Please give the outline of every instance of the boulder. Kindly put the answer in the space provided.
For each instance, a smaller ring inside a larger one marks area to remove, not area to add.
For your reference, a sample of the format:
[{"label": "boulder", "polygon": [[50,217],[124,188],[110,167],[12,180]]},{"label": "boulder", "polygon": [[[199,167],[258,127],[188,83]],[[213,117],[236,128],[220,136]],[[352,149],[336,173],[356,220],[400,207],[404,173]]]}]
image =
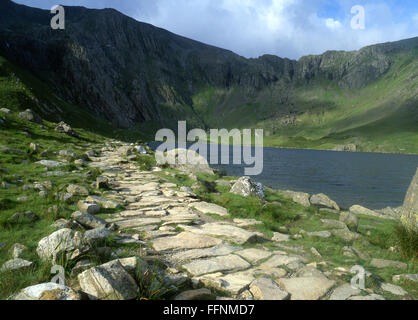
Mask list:
[{"label": "boulder", "polygon": [[311,195],[310,202],[311,204],[317,207],[322,208],[326,208],[333,209],[339,211],[340,211],[340,209],[337,203],[324,194],[317,194],[312,196]]},{"label": "boulder", "polygon": [[78,138],[79,136],[79,135],[76,131],[72,129],[70,125],[69,125],[64,122],[60,122],[55,129],[55,131],[68,135],[74,137]]},{"label": "boulder", "polygon": [[[186,174],[194,173],[192,174],[201,173],[214,175],[214,171],[210,167],[207,160],[196,152],[192,150],[180,149],[174,149],[165,153],[157,151],[156,154],[156,160],[159,165],[166,164],[168,159],[169,163],[168,163],[172,168],[188,173]],[[180,159],[186,160],[184,161]]]},{"label": "boulder", "polygon": [[418,227],[417,228],[418,218],[418,170],[413,178],[406,195],[401,213],[401,219],[402,223],[408,230],[417,231]]},{"label": "boulder", "polygon": [[101,208],[98,204],[94,202],[84,201],[80,200],[77,205],[80,211],[82,212],[86,212],[93,215],[99,213]]},{"label": "boulder", "polygon": [[337,229],[331,231],[333,235],[342,239],[347,242],[352,242],[360,237],[360,234],[353,232],[347,229]]},{"label": "boulder", "polygon": [[341,212],[339,220],[345,224],[348,228],[350,230],[354,232],[357,232],[359,224],[359,219],[356,215],[351,212]]},{"label": "boulder", "polygon": [[78,275],[78,278],[82,291],[86,293],[93,300],[132,300],[137,298],[139,289],[134,279],[124,268],[119,260],[115,260],[107,263],[87,270]]},{"label": "boulder", "polygon": [[388,283],[381,283],[380,286],[380,288],[384,291],[388,292],[394,295],[400,296],[404,296],[408,294],[409,293],[402,288],[403,287],[398,286]]},{"label": "boulder", "polygon": [[271,240],[275,242],[285,242],[290,241],[290,236],[286,234],[278,233],[280,232],[276,232],[272,234],[274,235],[273,236]]},{"label": "boulder", "polygon": [[55,263],[58,254],[65,254],[67,258],[71,260],[76,258],[90,249],[83,241],[83,237],[82,233],[74,231],[70,229],[61,229],[44,238],[39,241],[36,251],[39,257],[44,260],[51,260]]},{"label": "boulder", "polygon": [[382,217],[382,215],[374,211],[359,205],[352,205],[349,210],[352,214],[359,215],[364,215],[376,217]]},{"label": "boulder", "polygon": [[335,289],[331,295],[329,300],[346,300],[351,297],[353,296],[357,296],[361,294],[361,290],[359,289],[353,289],[351,285],[349,284],[343,284]]},{"label": "boulder", "polygon": [[232,187],[230,191],[231,193],[243,196],[244,197],[248,197],[253,196],[258,197],[262,199],[264,199],[264,188],[262,185],[255,182],[250,178],[248,177],[241,177],[235,183]]},{"label": "boulder", "polygon": [[79,294],[72,289],[68,287],[50,282],[52,283],[44,283],[25,288],[12,298],[14,300],[80,300],[81,298]]},{"label": "boulder", "polygon": [[310,196],[308,193],[298,192],[287,190],[283,191],[280,191],[281,195],[282,193],[284,197],[292,199],[294,202],[299,204],[305,207],[310,207],[311,203],[310,202]]},{"label": "boulder", "polygon": [[43,121],[41,117],[30,109],[28,109],[24,111],[19,113],[19,117],[27,121],[36,123],[41,124],[43,124]]},{"label": "boulder", "polygon": [[71,217],[77,222],[87,229],[91,229],[100,228],[106,227],[107,223],[106,221],[93,215],[86,212],[82,212],[78,211],[73,213]]}]

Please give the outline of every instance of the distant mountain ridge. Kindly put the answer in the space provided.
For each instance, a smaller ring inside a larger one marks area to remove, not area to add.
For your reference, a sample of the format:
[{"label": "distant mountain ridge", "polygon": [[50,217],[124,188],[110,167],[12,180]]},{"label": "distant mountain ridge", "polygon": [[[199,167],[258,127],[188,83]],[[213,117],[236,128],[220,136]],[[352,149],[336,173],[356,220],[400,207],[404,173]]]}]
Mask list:
[{"label": "distant mountain ridge", "polygon": [[[355,96],[389,75],[398,67],[399,56],[413,56],[418,50],[418,38],[370,46],[353,52],[328,51],[323,54],[303,57],[297,61],[269,55],[262,56],[257,59],[247,59],[229,51],[211,46],[176,35],[170,32],[130,18],[113,9],[96,10],[79,7],[66,7],[66,29],[53,31],[49,25],[52,16],[49,11],[23,6],[7,0],[0,3],[0,54],[20,66],[29,70],[52,88],[58,95],[123,128],[152,124],[156,127],[171,126],[178,120],[188,120],[192,125],[204,128],[219,126],[231,127],[234,122],[239,126],[262,126],[270,136],[280,135],[280,143],[297,138],[310,139],[321,139],[345,130],[382,120],[382,116],[400,108],[384,108],[382,115],[372,114],[377,105],[361,110],[369,115],[365,118],[360,114],[352,114],[343,108],[348,102],[335,96]],[[409,104],[417,98],[414,89],[405,99]],[[351,118],[358,116],[360,120],[347,125]],[[317,131],[315,120],[325,127]],[[362,141],[342,140],[349,142],[366,143]],[[417,59],[411,58],[408,63],[415,63]],[[335,90],[334,98],[328,90]],[[367,105],[363,100],[357,104]]]}]

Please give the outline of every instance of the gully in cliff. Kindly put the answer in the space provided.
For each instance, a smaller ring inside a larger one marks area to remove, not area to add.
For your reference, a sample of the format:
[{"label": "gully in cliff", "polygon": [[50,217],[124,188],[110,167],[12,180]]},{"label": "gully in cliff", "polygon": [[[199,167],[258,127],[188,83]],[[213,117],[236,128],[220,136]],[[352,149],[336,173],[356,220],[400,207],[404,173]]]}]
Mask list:
[{"label": "gully in cliff", "polygon": [[[154,141],[163,142],[156,150],[156,159],[158,164],[171,164],[169,165],[182,164],[201,165],[209,163],[212,165],[221,164],[225,165],[230,163],[230,142],[232,138],[232,159],[234,165],[245,164],[245,176],[255,176],[261,174],[263,170],[263,129],[254,129],[254,145],[252,146],[253,137],[252,133],[253,129],[233,129],[229,131],[225,129],[211,129],[209,135],[203,129],[196,129],[190,130],[187,134],[186,127],[186,121],[178,121],[178,133],[177,140],[175,133],[170,129],[162,129],[157,132]],[[177,158],[175,153],[167,151],[175,149],[177,145]],[[187,143],[195,143],[188,147]],[[208,159],[208,150],[209,152],[209,162]]]}]

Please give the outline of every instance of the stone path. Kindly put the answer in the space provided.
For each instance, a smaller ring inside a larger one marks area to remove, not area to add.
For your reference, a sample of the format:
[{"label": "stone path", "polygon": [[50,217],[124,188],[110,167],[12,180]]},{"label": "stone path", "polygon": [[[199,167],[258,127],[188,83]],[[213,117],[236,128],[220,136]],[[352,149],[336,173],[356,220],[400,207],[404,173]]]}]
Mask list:
[{"label": "stone path", "polygon": [[[317,267],[328,262],[313,263],[311,260],[323,258],[315,248],[306,249],[288,244],[290,236],[276,232],[271,238],[253,230],[254,226],[263,222],[252,219],[224,220],[229,217],[228,210],[215,204],[200,201],[192,192],[168,182],[155,172],[140,171],[135,163],[125,160],[130,146],[119,142],[117,148],[108,145],[102,149],[100,156],[90,157],[92,161],[89,165],[93,168],[100,168],[102,172],[101,182],[109,185],[109,190],[102,193],[100,197],[88,196],[78,204],[81,212],[73,213],[73,218],[82,225],[94,228],[107,225],[106,229],[94,229],[86,232],[84,237],[90,236],[89,241],[94,242],[96,238],[107,236],[108,229],[113,231],[117,243],[137,245],[144,261],[158,261],[166,266],[166,278],[175,284],[189,282],[195,289],[189,287],[178,294],[176,299],[195,299],[215,296],[219,299],[258,300],[317,300],[322,299],[343,300],[376,300],[384,298],[369,291],[363,292],[336,278],[330,279],[332,272],[321,272]],[[81,263],[78,279],[84,292],[94,299],[134,299],[137,287],[131,275],[140,259],[134,257],[111,261],[106,264],[84,270]],[[71,233],[71,239],[60,245],[70,248],[76,247],[75,241],[84,236],[69,229],[64,229],[42,240],[46,245],[37,248],[48,258],[54,257],[55,251],[48,251],[47,243],[62,241],[61,233]],[[324,225],[340,228],[332,232],[341,232],[340,237],[352,235],[344,223],[334,220],[323,220]],[[94,216],[99,208],[120,209],[107,215],[106,222]],[[382,289],[400,295],[408,294],[399,287],[383,283]],[[338,207],[323,195],[318,195],[316,201],[322,205]],[[333,235],[328,231],[308,233],[308,236],[327,238]],[[376,267],[385,267],[389,262],[376,260]],[[61,288],[63,297],[67,289]],[[213,217],[218,216],[223,220],[218,220]]]},{"label": "stone path", "polygon": [[[301,271],[309,261],[306,257],[281,251],[268,250],[264,244],[271,241],[262,234],[252,231],[250,227],[263,223],[256,220],[237,219],[233,221],[216,221],[210,215],[227,217],[229,213],[226,209],[214,204],[199,201],[192,193],[180,192],[176,185],[168,183],[161,183],[161,178],[154,173],[139,171],[135,164],[124,160],[118,149],[104,148],[100,157],[93,158],[92,167],[103,169],[103,176],[109,177],[112,190],[103,195],[108,199],[126,204],[124,211],[110,215],[106,221],[117,225],[125,237],[133,237],[141,235],[142,240],[147,241],[149,247],[147,252],[166,264],[169,270],[178,277],[190,278],[195,285],[200,284],[218,293],[220,300],[223,294],[239,299],[261,299],[278,300],[319,299],[332,295],[333,299],[346,299],[359,294],[358,290],[346,288],[348,284],[340,283],[339,287],[336,281],[328,279],[326,275],[318,270],[305,274]],[[195,296],[192,291],[186,291],[180,298]],[[324,234],[314,235],[319,236],[329,236]],[[249,244],[255,247],[248,248]]]}]

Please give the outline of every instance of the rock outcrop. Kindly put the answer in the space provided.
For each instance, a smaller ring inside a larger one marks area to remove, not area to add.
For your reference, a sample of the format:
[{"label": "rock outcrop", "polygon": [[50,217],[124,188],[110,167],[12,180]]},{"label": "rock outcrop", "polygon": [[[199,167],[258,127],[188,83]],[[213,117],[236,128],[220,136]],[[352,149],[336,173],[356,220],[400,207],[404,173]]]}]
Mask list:
[{"label": "rock outcrop", "polygon": [[417,231],[418,227],[417,225],[418,221],[418,169],[411,183],[404,201],[401,219],[402,223],[408,230],[412,230]]}]

